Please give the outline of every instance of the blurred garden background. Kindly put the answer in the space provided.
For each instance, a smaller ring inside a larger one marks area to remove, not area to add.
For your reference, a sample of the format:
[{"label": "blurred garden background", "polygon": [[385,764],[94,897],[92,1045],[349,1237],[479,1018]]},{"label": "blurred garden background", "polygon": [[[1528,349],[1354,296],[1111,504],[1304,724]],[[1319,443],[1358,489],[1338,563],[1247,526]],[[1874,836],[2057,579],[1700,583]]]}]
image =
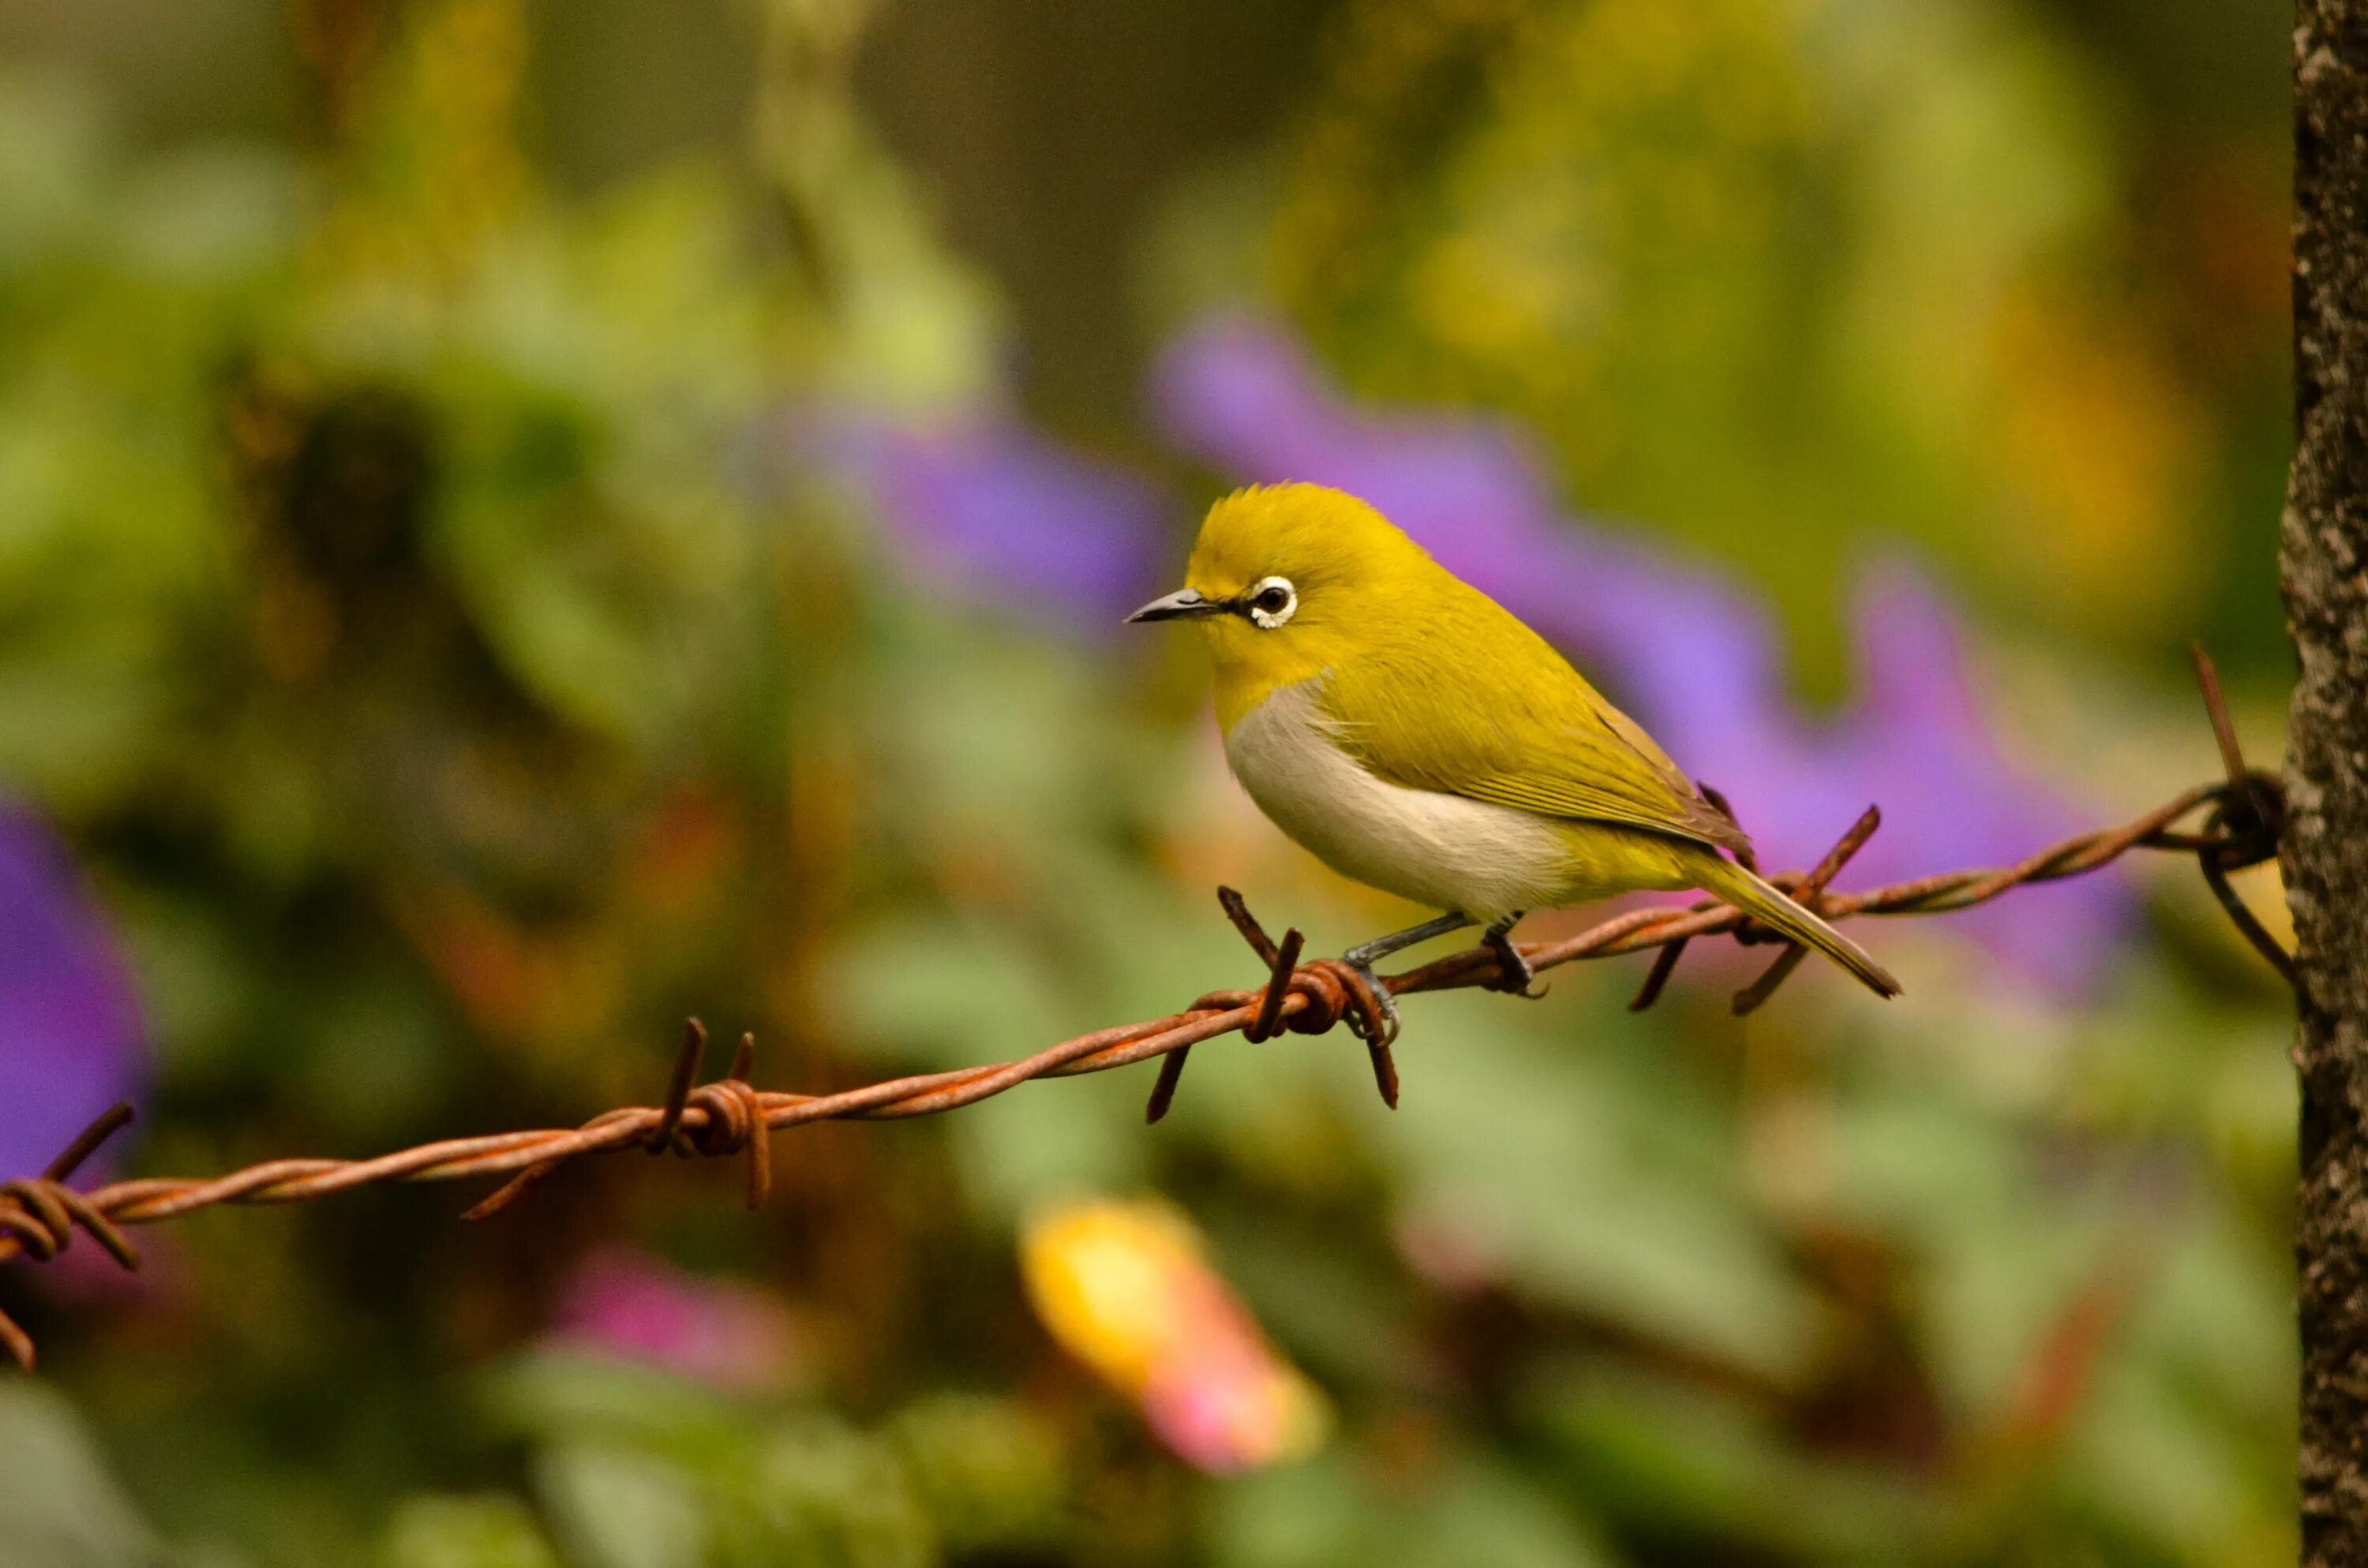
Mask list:
[{"label": "blurred garden background", "polygon": [[[0,0],[0,1176],[32,1172],[116,1097],[141,1108],[107,1169],[176,1175],[582,1119],[657,1096],[685,1014],[757,1037],[759,1082],[808,1090],[1007,1057],[1258,977],[1211,895],[1221,881],[1331,952],[1410,913],[1328,876],[1265,824],[1225,777],[1193,647],[1119,616],[1172,585],[1200,510],[1243,481],[1306,478],[1357,490],[1561,644],[1736,808],[1771,865],[1805,865],[1872,800],[1886,818],[1844,886],[2010,858],[2213,776],[2186,643],[2218,654],[2257,760],[2274,759],[2288,674],[2272,553],[2286,450],[2286,20],[2242,0]],[[569,1170],[494,1221],[458,1221],[474,1190],[409,1187],[152,1228],[135,1277],[94,1248],[0,1270],[0,1301],[41,1344],[40,1375],[0,1377],[0,1564],[7,1568],[704,1568],[709,1565],[2273,1564],[2293,1556],[2289,1008],[2178,861],[2021,892],[1981,914],[1857,928],[1908,990],[1884,1006],[1816,965],[1748,1021],[1725,1006],[1752,961],[1699,951],[1654,1012],[1626,1013],[1642,960],[1563,971],[1537,1006],[1470,992],[1410,1003],[1395,1115],[1346,1037],[1204,1047],[1165,1123],[1142,1124],[1152,1068],[1031,1086],[954,1118],[784,1133],[768,1208],[744,1211],[738,1170],[622,1156]],[[2271,871],[2245,891],[2283,929]]]}]

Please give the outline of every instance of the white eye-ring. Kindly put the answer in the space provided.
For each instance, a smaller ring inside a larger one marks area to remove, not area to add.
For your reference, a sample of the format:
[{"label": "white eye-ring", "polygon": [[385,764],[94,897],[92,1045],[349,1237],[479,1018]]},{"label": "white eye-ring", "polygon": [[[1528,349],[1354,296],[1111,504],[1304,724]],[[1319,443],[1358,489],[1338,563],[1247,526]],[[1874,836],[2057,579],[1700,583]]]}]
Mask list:
[{"label": "white eye-ring", "polygon": [[1269,630],[1280,628],[1292,619],[1297,608],[1297,598],[1294,587],[1288,579],[1279,576],[1269,576],[1258,583],[1248,597],[1247,612],[1249,619],[1260,628]]}]

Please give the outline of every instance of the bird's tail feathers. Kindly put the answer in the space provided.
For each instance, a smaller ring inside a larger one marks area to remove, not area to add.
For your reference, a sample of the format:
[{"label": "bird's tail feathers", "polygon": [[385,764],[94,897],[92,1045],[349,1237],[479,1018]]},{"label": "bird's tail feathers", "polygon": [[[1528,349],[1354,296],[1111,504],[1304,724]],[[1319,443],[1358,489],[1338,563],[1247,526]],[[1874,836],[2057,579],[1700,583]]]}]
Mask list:
[{"label": "bird's tail feathers", "polygon": [[1714,866],[1701,884],[1705,891],[1732,904],[1789,939],[1826,955],[1882,997],[1899,995],[1900,983],[1866,952],[1815,914],[1745,867],[1715,855],[1705,856]]}]

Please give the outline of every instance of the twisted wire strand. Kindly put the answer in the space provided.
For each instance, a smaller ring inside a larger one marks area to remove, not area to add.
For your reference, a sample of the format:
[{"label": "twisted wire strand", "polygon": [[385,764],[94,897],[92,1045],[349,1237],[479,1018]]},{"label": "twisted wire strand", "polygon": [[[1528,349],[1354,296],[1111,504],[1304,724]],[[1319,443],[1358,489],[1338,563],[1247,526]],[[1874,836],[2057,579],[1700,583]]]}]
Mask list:
[{"label": "twisted wire strand", "polygon": [[[1368,1046],[1382,1098],[1395,1106],[1398,1083],[1380,1006],[1357,972],[1335,960],[1300,960],[1304,939],[1294,929],[1275,944],[1232,889],[1219,890],[1226,913],[1270,972],[1259,990],[1218,990],[1164,1017],[1103,1028],[1012,1062],[902,1077],[823,1096],[754,1087],[754,1038],[743,1036],[726,1077],[695,1085],[708,1037],[697,1020],[689,1021],[663,1106],[618,1107],[572,1129],[529,1130],[444,1140],[363,1160],[279,1158],[211,1178],[138,1177],[80,1191],[64,1185],[77,1165],[132,1115],[120,1105],[95,1122],[40,1176],[0,1184],[0,1264],[23,1255],[43,1262],[64,1251],[81,1228],[129,1268],[139,1260],[119,1227],[163,1221],[217,1205],[304,1202],[378,1183],[511,1178],[466,1215],[490,1216],[572,1160],[635,1148],[686,1156],[746,1155],[748,1205],[761,1204],[770,1185],[768,1133],[826,1119],[885,1120],[939,1114],[1003,1094],[1028,1082],[1107,1071],[1164,1057],[1145,1115],[1155,1122],[1168,1109],[1192,1046],[1236,1031],[1255,1041],[1285,1031],[1318,1035],[1346,1021]],[[1825,886],[1874,831],[1880,816],[1871,808],[1812,872],[1770,879],[1827,919],[1937,915],[1989,903],[2019,888],[2091,873],[2138,849],[2192,854],[2237,928],[2291,982],[2293,961],[2227,887],[2226,873],[2273,858],[2283,803],[2276,778],[2245,770],[2208,667],[2198,660],[2229,778],[2190,789],[2130,822],[2066,838],[2012,865],[1952,871],[1854,892],[1827,892]],[[1533,971],[1656,949],[1659,956],[1634,1006],[1649,1006],[1688,942],[1722,935],[1748,944],[1782,940],[1723,902],[1632,909],[1573,936],[1519,947]],[[1379,981],[1393,996],[1504,983],[1496,954],[1480,946]],[[1735,999],[1738,1012],[1759,1006],[1797,965],[1804,950],[1788,944],[1767,972]],[[0,1312],[0,1345],[27,1369],[35,1363],[31,1338]],[[2192,831],[2178,824],[2203,811]]]}]

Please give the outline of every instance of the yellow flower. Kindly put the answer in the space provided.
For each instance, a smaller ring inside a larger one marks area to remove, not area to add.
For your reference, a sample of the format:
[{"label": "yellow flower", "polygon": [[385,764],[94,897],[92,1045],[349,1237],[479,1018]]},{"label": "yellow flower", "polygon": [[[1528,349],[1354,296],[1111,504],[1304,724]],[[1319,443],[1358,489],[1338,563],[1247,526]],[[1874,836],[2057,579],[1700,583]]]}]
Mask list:
[{"label": "yellow flower", "polygon": [[1139,1403],[1154,1431],[1185,1460],[1207,1471],[1232,1471],[1303,1458],[1319,1449],[1331,1426],[1329,1409],[1318,1389],[1276,1353],[1209,1260],[1201,1233],[1182,1213],[1161,1200],[1092,1199],[1043,1210],[1026,1225],[1021,1244],[1024,1278],[1038,1315],[1060,1345]]}]

